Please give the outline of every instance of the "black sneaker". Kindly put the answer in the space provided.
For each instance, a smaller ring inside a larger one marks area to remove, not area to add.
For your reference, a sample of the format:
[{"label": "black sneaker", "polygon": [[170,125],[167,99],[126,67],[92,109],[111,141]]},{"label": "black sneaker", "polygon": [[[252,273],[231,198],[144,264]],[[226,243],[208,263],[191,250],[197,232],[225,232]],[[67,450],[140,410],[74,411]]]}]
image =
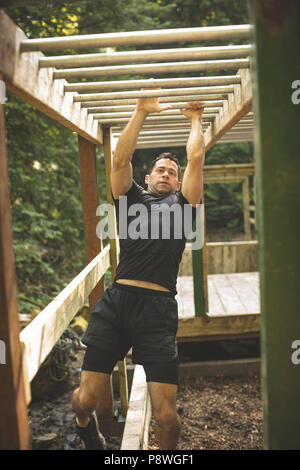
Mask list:
[{"label": "black sneaker", "polygon": [[106,450],[106,442],[104,437],[101,433],[98,427],[97,420],[94,413],[90,417],[89,424],[85,428],[79,427],[76,422],[76,429],[77,433],[83,442],[84,444],[85,450]]}]

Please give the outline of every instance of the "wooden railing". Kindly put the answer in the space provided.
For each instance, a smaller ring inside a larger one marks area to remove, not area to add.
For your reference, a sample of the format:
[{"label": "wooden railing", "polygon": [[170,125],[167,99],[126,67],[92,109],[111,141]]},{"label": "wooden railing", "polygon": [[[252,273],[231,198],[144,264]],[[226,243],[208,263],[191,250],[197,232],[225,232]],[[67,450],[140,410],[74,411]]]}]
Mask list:
[{"label": "wooden railing", "polygon": [[[32,322],[21,331],[20,335],[23,351],[23,363],[28,392],[28,385],[33,379],[42,363],[51,351],[60,337],[68,326],[73,318],[83,305],[91,292],[110,267],[110,247],[108,244],[56,297]],[[30,396],[27,392],[27,402],[30,402]]]}]

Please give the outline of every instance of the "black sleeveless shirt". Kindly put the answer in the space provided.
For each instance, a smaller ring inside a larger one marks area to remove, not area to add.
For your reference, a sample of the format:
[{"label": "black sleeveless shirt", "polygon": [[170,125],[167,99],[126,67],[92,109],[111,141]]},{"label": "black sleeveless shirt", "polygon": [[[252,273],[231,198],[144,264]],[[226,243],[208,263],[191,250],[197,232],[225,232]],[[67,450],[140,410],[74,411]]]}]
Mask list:
[{"label": "black sleeveless shirt", "polygon": [[125,195],[114,201],[115,203],[120,245],[120,259],[117,268],[115,280],[124,279],[146,281],[158,284],[168,289],[176,295],[176,285],[179,266],[188,236],[192,228],[192,224],[196,214],[196,209],[189,204],[180,191],[166,196],[156,195],[146,191],[133,180],[131,188]]}]

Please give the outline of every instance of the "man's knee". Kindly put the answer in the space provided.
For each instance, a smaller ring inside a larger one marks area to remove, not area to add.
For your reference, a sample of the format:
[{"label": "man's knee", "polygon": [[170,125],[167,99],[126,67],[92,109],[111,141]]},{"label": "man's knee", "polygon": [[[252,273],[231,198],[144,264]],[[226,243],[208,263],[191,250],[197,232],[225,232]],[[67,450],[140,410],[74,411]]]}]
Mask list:
[{"label": "man's knee", "polygon": [[88,409],[95,409],[98,403],[99,399],[99,394],[96,393],[96,391],[84,389],[79,389],[78,396],[80,407],[85,410]]},{"label": "man's knee", "polygon": [[110,393],[109,378],[107,379],[104,374],[97,376],[97,381],[93,375],[90,376],[86,374],[84,374],[79,388],[74,391],[73,398],[74,408],[78,407],[82,410],[95,410],[101,401],[101,407],[104,409],[110,406]]},{"label": "man's knee", "polygon": [[166,430],[170,430],[175,427],[179,426],[179,419],[175,408],[165,406],[153,411],[156,424]]}]

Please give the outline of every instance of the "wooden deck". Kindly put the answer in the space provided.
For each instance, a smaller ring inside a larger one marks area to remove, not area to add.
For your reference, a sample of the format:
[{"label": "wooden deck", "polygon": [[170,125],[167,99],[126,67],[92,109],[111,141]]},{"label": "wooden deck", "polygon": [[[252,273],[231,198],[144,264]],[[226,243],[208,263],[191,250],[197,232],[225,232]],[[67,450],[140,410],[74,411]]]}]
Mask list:
[{"label": "wooden deck", "polygon": [[[260,313],[260,306],[259,277],[258,272],[250,272],[248,273],[240,273],[220,274],[208,275],[208,292],[209,314],[213,315],[226,314],[237,314]],[[194,316],[193,289],[193,276],[180,276],[177,282],[177,289],[178,293],[176,297],[178,302],[179,318],[182,318]]]}]

